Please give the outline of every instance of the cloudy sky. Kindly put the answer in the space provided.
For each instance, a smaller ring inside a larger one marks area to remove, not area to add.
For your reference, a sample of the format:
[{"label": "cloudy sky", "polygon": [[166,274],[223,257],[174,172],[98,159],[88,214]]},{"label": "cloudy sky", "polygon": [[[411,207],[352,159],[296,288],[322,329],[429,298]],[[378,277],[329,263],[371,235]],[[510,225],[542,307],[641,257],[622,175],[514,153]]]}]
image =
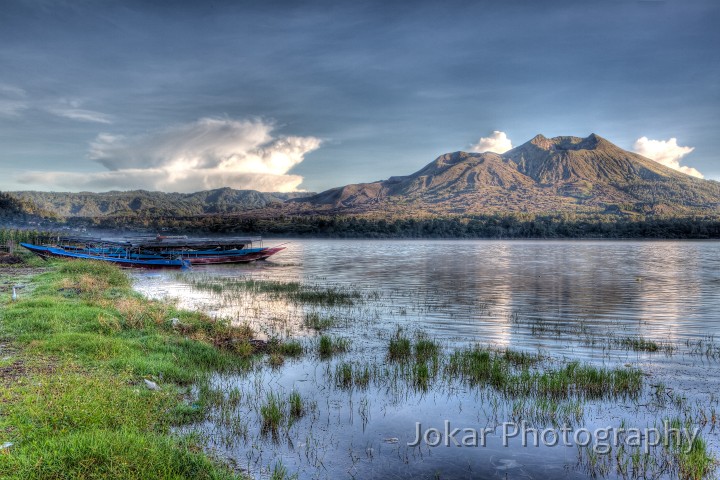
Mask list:
[{"label": "cloudy sky", "polygon": [[321,190],[335,186],[411,173],[443,153],[459,150],[504,151],[542,132],[545,136],[598,134],[627,149],[634,150],[688,174],[720,180],[720,1],[678,1],[532,1],[318,2],[230,1],[176,2],[5,0],[0,11],[0,189],[82,190],[143,189],[190,191],[227,186],[265,190]]}]

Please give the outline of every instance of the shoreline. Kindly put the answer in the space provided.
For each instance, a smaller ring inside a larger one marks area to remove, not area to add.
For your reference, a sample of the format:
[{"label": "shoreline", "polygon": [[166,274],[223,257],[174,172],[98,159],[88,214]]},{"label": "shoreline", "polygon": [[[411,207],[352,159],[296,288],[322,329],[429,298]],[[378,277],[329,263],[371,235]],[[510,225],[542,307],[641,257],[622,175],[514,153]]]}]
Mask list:
[{"label": "shoreline", "polygon": [[[203,405],[192,399],[189,386],[202,384],[213,372],[240,370],[247,365],[252,348],[226,348],[212,344],[213,338],[244,338],[248,333],[213,321],[191,312],[182,312],[141,297],[132,291],[126,275],[114,267],[96,263],[56,262],[47,267],[3,268],[0,273],[6,284],[20,278],[29,286],[14,303],[6,292],[2,294],[3,309],[0,315],[0,385],[0,477],[10,479],[41,478],[186,478],[241,479],[245,477],[202,451],[200,444],[191,436],[179,436],[171,432],[173,428],[193,421],[202,415]],[[182,318],[183,332],[173,328],[171,318]]]}]

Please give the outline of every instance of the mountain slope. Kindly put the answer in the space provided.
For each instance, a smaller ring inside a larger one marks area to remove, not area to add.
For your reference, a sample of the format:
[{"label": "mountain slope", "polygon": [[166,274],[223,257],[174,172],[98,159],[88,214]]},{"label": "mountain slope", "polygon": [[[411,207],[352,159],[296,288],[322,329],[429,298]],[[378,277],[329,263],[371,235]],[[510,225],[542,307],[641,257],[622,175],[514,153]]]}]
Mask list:
[{"label": "mountain slope", "polygon": [[53,213],[40,208],[32,202],[28,200],[18,198],[6,192],[0,192],[0,221],[11,223],[19,221],[24,222],[32,221],[35,222],[43,220],[54,220],[55,216]]},{"label": "mountain slope", "polygon": [[417,210],[434,213],[495,213],[518,212],[631,213],[668,215],[717,214],[720,203],[720,183],[690,177],[637,154],[627,151],[592,133],[589,137],[556,137],[548,139],[541,135],[503,154],[457,152],[443,155],[414,174],[371,183],[349,185],[333,189],[305,198],[292,200],[307,210],[311,208],[358,213],[379,210],[399,212]]},{"label": "mountain slope", "polygon": [[217,213],[235,213],[255,209],[271,207],[282,203],[287,200],[313,194],[304,192],[284,193],[267,193],[250,190],[235,190],[228,187],[214,190],[186,194],[176,193],[152,192],[140,190],[120,192],[116,191],[99,193],[85,192],[76,193],[24,191],[10,193],[13,197],[20,201],[30,202],[45,210],[53,212],[62,217],[98,217],[129,214],[156,216],[199,215]]}]

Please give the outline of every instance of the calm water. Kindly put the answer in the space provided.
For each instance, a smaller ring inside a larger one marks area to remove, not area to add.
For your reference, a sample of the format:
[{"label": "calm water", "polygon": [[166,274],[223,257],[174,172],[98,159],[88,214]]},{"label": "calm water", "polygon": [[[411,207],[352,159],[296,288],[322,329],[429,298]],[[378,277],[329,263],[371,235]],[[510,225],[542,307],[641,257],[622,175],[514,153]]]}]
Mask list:
[{"label": "calm water", "polygon": [[[544,352],[552,356],[606,365],[631,364],[640,366],[650,375],[648,383],[661,382],[686,392],[689,404],[713,403],[720,386],[717,360],[692,354],[687,341],[711,341],[720,331],[720,242],[472,241],[365,241],[305,240],[294,241],[271,261],[243,266],[204,267],[182,274],[168,272],[136,274],[136,288],[149,296],[178,299],[179,305],[252,324],[262,335],[300,337],[311,350],[315,337],[301,325],[305,314],[316,312],[342,319],[329,333],[351,339],[351,351],[326,362],[308,355],[277,368],[259,367],[245,375],[216,378],[218,390],[241,389],[247,399],[231,413],[238,418],[234,428],[213,419],[195,428],[208,433],[208,446],[260,479],[280,460],[288,470],[302,478],[563,478],[588,478],[578,465],[576,447],[502,448],[499,436],[491,436],[485,448],[413,448],[406,445],[414,436],[416,421],[435,428],[450,419],[454,426],[480,428],[510,420],[509,406],[475,389],[445,385],[423,393],[377,385],[349,391],[335,388],[332,374],[339,361],[371,360],[383,364],[388,339],[399,326],[410,332],[423,332],[440,341],[447,349],[477,343],[491,346]],[[221,277],[269,279],[354,288],[379,295],[361,306],[325,309],[246,297],[213,294],[190,286],[191,281]],[[311,414],[285,429],[279,438],[270,438],[257,431],[257,402],[269,391],[284,393],[297,390],[314,406]],[[628,402],[618,405],[591,405],[585,408],[584,426],[614,424],[627,417],[645,425],[654,421],[653,412]],[[673,355],[603,348],[603,339],[639,335],[679,347]],[[717,451],[717,434],[709,429],[704,435]]]}]

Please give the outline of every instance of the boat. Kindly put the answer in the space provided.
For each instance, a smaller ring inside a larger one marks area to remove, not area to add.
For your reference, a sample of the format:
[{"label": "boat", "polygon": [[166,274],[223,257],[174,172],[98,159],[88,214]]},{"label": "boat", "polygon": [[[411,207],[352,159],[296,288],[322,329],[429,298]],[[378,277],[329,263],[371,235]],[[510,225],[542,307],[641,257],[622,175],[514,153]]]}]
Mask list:
[{"label": "boat", "polygon": [[139,237],[126,239],[118,245],[132,252],[140,258],[160,257],[165,258],[181,258],[188,261],[193,265],[227,264],[248,263],[265,259],[287,248],[280,245],[273,247],[262,247],[262,237],[192,238],[188,238],[184,236],[165,236],[159,235],[154,237]]},{"label": "boat", "polygon": [[182,259],[192,265],[247,263],[264,260],[286,248],[281,245],[270,247],[263,247],[261,237],[240,237],[213,239],[202,238],[190,239],[184,236],[145,236],[122,239],[107,239],[88,237],[59,237],[53,240],[53,247],[61,249],[64,254],[79,254],[102,258],[112,258],[141,261],[170,260]]},{"label": "boat", "polygon": [[61,247],[45,246],[40,246],[21,242],[21,246],[44,259],[52,258],[79,259],[87,260],[102,261],[114,264],[124,268],[160,269],[164,268],[177,269],[189,268],[191,265],[189,261],[179,258],[174,259],[166,258],[159,258],[147,259],[131,258],[127,256],[94,254],[84,253],[79,251],[67,250]]}]

